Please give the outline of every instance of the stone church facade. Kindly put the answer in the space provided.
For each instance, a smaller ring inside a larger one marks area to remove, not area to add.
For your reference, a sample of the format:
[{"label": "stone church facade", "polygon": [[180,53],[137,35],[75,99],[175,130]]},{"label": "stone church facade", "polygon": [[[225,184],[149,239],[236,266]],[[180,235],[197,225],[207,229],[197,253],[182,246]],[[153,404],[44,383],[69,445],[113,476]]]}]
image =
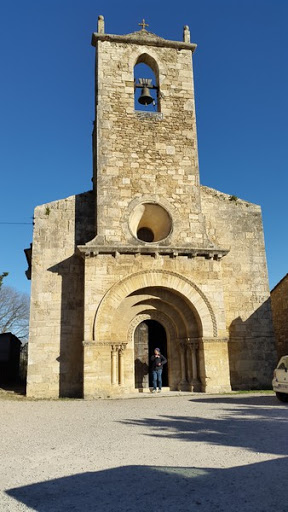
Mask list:
[{"label": "stone church facade", "polygon": [[[154,348],[159,347],[168,360],[163,380],[165,389],[187,391],[226,392],[231,390],[270,387],[275,355],[264,240],[260,207],[201,185],[199,181],[192,59],[196,45],[190,42],[189,27],[185,27],[182,42],[165,40],[146,30],[144,22],[141,30],[127,35],[105,34],[103,17],[99,16],[97,33],[93,34],[92,43],[96,50],[96,107],[93,137],[94,174],[92,191],[36,207],[32,255],[31,311],[27,395],[38,397],[81,396],[92,398],[149,390],[149,358]],[[147,84],[142,97],[153,95],[154,111],[135,109],[135,93]],[[139,63],[152,69],[153,81],[139,82],[135,70]]]}]

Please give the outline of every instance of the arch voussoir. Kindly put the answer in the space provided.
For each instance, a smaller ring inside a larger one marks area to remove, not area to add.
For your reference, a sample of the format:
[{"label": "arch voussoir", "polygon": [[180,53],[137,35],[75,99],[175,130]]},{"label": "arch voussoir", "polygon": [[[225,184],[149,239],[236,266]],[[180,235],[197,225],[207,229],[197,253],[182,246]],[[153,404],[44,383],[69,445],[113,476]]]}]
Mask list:
[{"label": "arch voussoir", "polygon": [[[122,311],[115,322],[118,309],[125,298],[142,289],[154,287],[161,289],[167,289],[175,296],[175,304],[177,305],[177,298],[181,297],[193,312],[201,329],[201,335],[208,338],[217,337],[217,326],[215,314],[209,301],[200,288],[186,278],[174,272],[160,271],[162,270],[155,271],[151,270],[132,274],[117,283],[107,292],[98,308],[94,324],[94,340],[110,341],[112,331],[114,338],[118,335],[123,338],[123,331],[126,329]],[[115,331],[115,325],[118,325],[116,333]]]}]

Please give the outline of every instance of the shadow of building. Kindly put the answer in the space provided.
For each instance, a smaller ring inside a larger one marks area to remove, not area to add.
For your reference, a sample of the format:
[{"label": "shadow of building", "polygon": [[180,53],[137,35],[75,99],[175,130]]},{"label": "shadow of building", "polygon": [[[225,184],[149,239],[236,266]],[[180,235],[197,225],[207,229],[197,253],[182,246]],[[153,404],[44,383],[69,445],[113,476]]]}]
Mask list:
[{"label": "shadow of building", "polygon": [[91,512],[128,512],[136,510],[140,512],[173,511],[201,510],[207,512],[218,510],[225,512],[237,509],[240,503],[241,512],[268,512],[275,510],[282,512],[287,511],[286,492],[283,483],[283,475],[287,475],[287,458],[283,458],[244,466],[238,466],[226,469],[201,467],[161,466],[145,466],[135,465],[118,467],[97,472],[88,472],[51,480],[5,491],[11,497],[37,512],[63,512],[69,510]]},{"label": "shadow of building", "polygon": [[[277,358],[275,340],[272,319],[270,299],[268,299],[255,310],[253,314],[244,321],[239,317],[230,324],[228,349],[231,385],[233,390],[256,389],[271,389],[272,385],[273,371],[277,362]],[[261,379],[258,378],[261,374]]]}]

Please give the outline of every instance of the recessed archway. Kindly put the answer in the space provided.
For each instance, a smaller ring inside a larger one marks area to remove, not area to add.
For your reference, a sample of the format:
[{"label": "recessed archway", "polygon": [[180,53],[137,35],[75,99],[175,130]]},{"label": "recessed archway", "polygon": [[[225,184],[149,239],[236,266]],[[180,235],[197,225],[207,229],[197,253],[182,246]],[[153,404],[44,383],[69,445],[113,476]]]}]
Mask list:
[{"label": "recessed archway", "polygon": [[195,389],[195,382],[198,378],[202,367],[202,376],[204,365],[203,354],[198,353],[199,343],[205,337],[211,338],[217,336],[217,327],[214,314],[211,305],[199,288],[184,277],[172,272],[146,271],[131,275],[115,285],[109,290],[100,305],[95,318],[94,335],[96,343],[116,345],[125,345],[125,381],[128,386],[135,389],[135,378],[134,335],[135,330],[140,323],[147,320],[155,320],[163,326],[167,335],[167,350],[169,365],[169,386],[171,390],[184,390]]},{"label": "recessed archway", "polygon": [[[146,271],[133,274],[125,278],[113,286],[105,295],[96,313],[92,337],[95,341],[108,342],[112,340],[122,342],[127,340],[127,333],[132,320],[146,309],[144,304],[140,304],[142,295],[144,300],[160,300],[161,306],[166,311],[171,310],[183,317],[183,323],[175,322],[178,336],[180,326],[188,337],[195,337],[195,331],[190,327],[197,323],[197,335],[208,338],[217,337],[217,326],[215,314],[208,300],[200,289],[186,278],[173,272],[155,271]],[[152,305],[148,305],[149,310],[155,310]],[[186,313],[183,315],[183,310],[189,314],[188,321]],[[193,325],[189,320],[194,317]],[[148,295],[152,289],[154,294]],[[166,316],[171,317],[167,311]]]}]

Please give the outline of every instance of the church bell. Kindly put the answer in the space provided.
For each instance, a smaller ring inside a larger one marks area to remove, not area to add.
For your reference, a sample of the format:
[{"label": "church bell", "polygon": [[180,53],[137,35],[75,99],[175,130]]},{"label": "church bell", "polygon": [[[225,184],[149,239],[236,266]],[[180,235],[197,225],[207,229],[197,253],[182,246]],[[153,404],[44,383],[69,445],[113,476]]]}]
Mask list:
[{"label": "church bell", "polygon": [[135,88],[140,88],[141,86],[141,93],[138,99],[138,101],[141,105],[145,105],[145,106],[149,105],[156,100],[151,96],[150,91],[151,88],[155,89],[155,86],[152,85],[152,79],[140,78],[139,79],[139,83],[135,83]]},{"label": "church bell", "polygon": [[139,103],[146,106],[152,103],[153,102],[153,98],[150,94],[149,88],[146,85],[142,88],[140,96],[138,100]]}]

